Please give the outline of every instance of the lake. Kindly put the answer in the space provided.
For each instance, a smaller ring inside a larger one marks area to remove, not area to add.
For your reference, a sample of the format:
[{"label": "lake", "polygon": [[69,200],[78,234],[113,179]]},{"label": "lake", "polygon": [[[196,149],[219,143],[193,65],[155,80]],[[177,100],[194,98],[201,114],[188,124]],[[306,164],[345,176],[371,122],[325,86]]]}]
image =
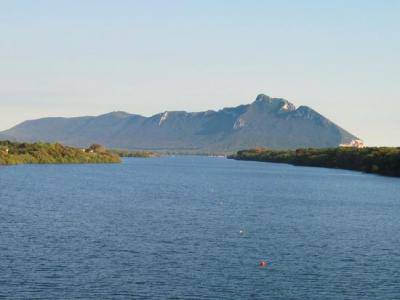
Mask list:
[{"label": "lake", "polygon": [[[80,165],[28,165],[0,167],[0,298],[21,299],[314,299],[400,299],[400,179],[378,176],[343,170],[301,167],[270,163],[237,161],[220,158],[187,156],[146,159],[126,158],[122,164]],[[260,261],[267,261],[267,267],[259,267]]]}]

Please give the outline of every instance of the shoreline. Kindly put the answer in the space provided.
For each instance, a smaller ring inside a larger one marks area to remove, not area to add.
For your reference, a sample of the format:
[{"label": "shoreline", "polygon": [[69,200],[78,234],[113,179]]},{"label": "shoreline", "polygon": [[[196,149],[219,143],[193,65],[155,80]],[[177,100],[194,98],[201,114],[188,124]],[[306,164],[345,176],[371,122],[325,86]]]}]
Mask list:
[{"label": "shoreline", "polygon": [[228,156],[228,159],[278,163],[283,163],[297,166],[318,167],[334,169],[340,169],[392,177],[400,177],[400,148],[390,147],[370,147],[360,148],[345,147],[341,148],[311,149],[313,148],[292,150],[272,150],[260,148],[239,151],[235,154]]},{"label": "shoreline", "polygon": [[6,141],[0,141],[0,165],[6,166],[10,165],[31,164],[89,164],[112,163],[121,163],[121,158],[115,154],[111,153],[102,146],[97,144],[93,144],[88,148],[75,148],[62,145],[58,143],[21,143]]}]

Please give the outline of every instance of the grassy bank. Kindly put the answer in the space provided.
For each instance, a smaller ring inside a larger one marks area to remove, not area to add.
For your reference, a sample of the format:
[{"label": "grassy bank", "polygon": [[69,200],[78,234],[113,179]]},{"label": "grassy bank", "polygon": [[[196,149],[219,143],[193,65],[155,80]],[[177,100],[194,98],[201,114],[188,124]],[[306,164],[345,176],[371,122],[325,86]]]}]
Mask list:
[{"label": "grassy bank", "polygon": [[53,144],[47,143],[19,143],[7,141],[0,141],[0,165],[29,164],[60,164],[83,163],[118,163],[122,160],[118,156],[108,151],[103,147],[99,145],[93,145],[87,149],[82,149],[64,146],[57,143]]},{"label": "grassy bank", "polygon": [[229,156],[229,158],[240,160],[248,160],[292,164],[302,166],[309,166],[346,169],[378,174],[383,175],[400,177],[400,147],[378,147],[356,148],[347,148],[312,149],[282,150],[254,149],[238,151],[237,154]]}]

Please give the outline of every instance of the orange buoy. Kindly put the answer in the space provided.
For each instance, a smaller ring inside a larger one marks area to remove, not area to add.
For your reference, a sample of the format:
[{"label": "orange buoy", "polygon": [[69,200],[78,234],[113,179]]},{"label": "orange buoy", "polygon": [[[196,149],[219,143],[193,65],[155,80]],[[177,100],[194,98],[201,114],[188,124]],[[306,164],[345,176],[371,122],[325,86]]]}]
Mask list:
[{"label": "orange buoy", "polygon": [[262,267],[266,267],[267,266],[267,262],[265,261],[260,261],[259,266]]}]

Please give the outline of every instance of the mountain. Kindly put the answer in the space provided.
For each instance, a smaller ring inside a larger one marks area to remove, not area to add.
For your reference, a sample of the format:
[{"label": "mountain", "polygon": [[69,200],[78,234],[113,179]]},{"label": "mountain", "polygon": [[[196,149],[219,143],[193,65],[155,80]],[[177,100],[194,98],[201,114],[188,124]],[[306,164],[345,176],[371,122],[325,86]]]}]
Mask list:
[{"label": "mountain", "polygon": [[288,149],[310,147],[334,147],[344,143],[349,143],[357,138],[312,109],[306,106],[296,107],[285,99],[273,98],[260,94],[252,104],[212,111],[190,113],[183,111],[169,111],[148,117],[122,112],[114,112],[94,117],[85,117],[63,118],[57,117],[26,121],[8,130],[0,132],[0,137],[27,142],[37,141],[58,142],[73,146],[85,147],[94,143],[102,144],[109,148],[184,151],[213,152],[220,151],[233,151],[261,146],[276,149]]}]

